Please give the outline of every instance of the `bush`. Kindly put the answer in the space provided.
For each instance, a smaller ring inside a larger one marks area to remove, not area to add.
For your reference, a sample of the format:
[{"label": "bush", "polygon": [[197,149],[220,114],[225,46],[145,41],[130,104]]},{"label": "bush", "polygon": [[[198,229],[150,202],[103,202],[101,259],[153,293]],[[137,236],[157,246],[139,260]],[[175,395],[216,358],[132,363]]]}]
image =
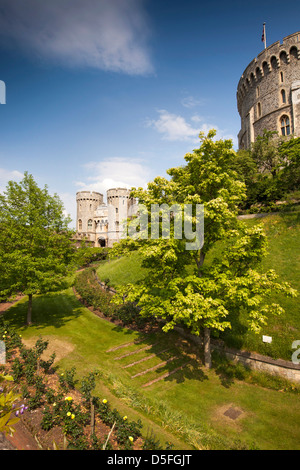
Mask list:
[{"label": "bush", "polygon": [[76,251],[74,257],[75,264],[79,267],[86,267],[90,264],[94,262],[101,261],[107,259],[109,253],[109,249],[107,248],[93,247],[81,246],[80,248],[76,249]]},{"label": "bush", "polygon": [[85,302],[101,312],[105,316],[117,320],[115,319],[121,320],[124,325],[136,324],[139,327],[143,327],[147,320],[140,316],[139,309],[133,302],[126,302],[121,305],[117,305],[112,302],[112,294],[101,287],[96,277],[94,270],[90,268],[88,268],[77,276],[74,285],[77,292]]},{"label": "bush", "polygon": [[117,308],[111,301],[112,295],[108,291],[104,291],[101,287],[96,278],[94,270],[89,268],[84,271],[77,276],[74,283],[74,287],[83,300],[88,304],[99,310],[104,315],[108,317],[112,317],[115,313]]}]

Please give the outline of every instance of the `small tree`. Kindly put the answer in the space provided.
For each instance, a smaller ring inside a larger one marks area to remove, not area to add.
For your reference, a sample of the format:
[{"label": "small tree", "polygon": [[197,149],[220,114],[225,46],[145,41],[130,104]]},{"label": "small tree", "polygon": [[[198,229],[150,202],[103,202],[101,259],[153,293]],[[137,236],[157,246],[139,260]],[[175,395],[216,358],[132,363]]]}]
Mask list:
[{"label": "small tree", "polygon": [[32,176],[26,172],[23,179],[19,184],[10,180],[4,193],[0,195],[0,298],[4,299],[16,293],[22,293],[28,295],[27,325],[32,322],[32,303],[33,295],[59,290],[66,286],[66,279],[73,251],[70,240],[71,232],[68,228],[69,219],[64,216],[62,203],[57,195],[51,196],[48,192],[46,185],[43,190],[38,187]]},{"label": "small tree", "polygon": [[[266,252],[266,238],[261,227],[250,228],[237,219],[238,204],[245,198],[245,185],[239,181],[237,174],[232,168],[236,155],[229,140],[214,141],[215,131],[210,131],[206,137],[200,133],[201,147],[185,156],[186,165],[167,170],[172,179],[158,178],[148,185],[148,190],[135,190],[131,193],[148,209],[149,219],[152,205],[165,203],[170,206],[177,204],[204,204],[204,244],[192,250],[186,250],[186,238],[177,239],[174,235],[174,224],[170,232],[170,238],[146,239],[128,240],[127,247],[138,245],[143,258],[143,266],[148,267],[148,274],[140,283],[120,289],[115,301],[121,303],[125,294],[128,300],[137,302],[142,315],[159,317],[165,320],[164,330],[167,331],[177,325],[184,325],[195,335],[203,334],[205,366],[211,367],[210,330],[221,331],[231,327],[228,317],[233,311],[237,316],[242,308],[247,310],[249,327],[256,332],[267,321],[268,315],[281,313],[280,305],[268,304],[267,298],[272,290],[284,292],[291,295],[296,293],[286,284],[277,284],[275,272],[262,273],[256,268]],[[126,239],[114,249],[119,255],[126,245]],[[208,253],[214,260],[206,263]]]}]

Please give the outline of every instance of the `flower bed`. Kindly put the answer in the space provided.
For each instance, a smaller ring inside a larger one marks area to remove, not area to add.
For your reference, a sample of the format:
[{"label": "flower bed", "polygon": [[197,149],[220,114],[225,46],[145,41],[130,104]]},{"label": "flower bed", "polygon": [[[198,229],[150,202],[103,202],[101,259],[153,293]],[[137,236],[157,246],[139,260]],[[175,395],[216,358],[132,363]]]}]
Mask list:
[{"label": "flower bed", "polygon": [[[7,363],[1,366],[1,372],[12,376],[17,387],[21,402],[16,404],[17,414],[23,421],[44,450],[56,448],[61,449],[94,450],[110,449],[119,450],[163,449],[159,442],[153,436],[144,438],[141,431],[142,427],[141,421],[132,421],[111,406],[107,399],[93,396],[93,391],[96,385],[97,371],[91,372],[79,382],[76,378],[76,371],[74,367],[60,375],[56,374],[54,366],[55,353],[46,361],[41,358],[49,342],[39,339],[33,348],[26,348],[18,334],[11,328],[7,322],[3,322],[0,326],[0,337],[5,342]],[[167,444],[164,449],[170,449],[171,445]]]}]

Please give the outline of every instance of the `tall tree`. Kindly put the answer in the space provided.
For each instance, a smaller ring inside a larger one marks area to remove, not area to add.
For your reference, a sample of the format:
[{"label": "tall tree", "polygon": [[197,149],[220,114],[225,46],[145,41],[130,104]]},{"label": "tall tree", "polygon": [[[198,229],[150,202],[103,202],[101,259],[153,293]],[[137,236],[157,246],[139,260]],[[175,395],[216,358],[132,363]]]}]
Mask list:
[{"label": "tall tree", "polygon": [[[174,217],[169,239],[160,238],[152,239],[148,237],[125,240],[115,248],[115,252],[121,254],[126,246],[131,249],[138,246],[143,256],[143,266],[148,267],[148,275],[138,284],[120,289],[115,301],[121,303],[126,295],[128,300],[137,302],[141,309],[141,314],[146,316],[151,315],[164,319],[165,325],[163,329],[167,331],[177,325],[185,325],[193,334],[203,335],[205,366],[211,367],[210,336],[211,330],[220,331],[231,327],[228,317],[231,312],[238,314],[242,308],[248,311],[249,328],[256,331],[266,322],[269,314],[279,314],[282,310],[279,305],[268,304],[267,299],[272,290],[285,292],[291,295],[296,294],[287,284],[279,285],[274,272],[262,273],[256,268],[266,252],[266,238],[261,227],[247,227],[244,222],[237,219],[238,204],[245,196],[245,184],[239,181],[237,174],[232,168],[236,156],[230,140],[214,140],[215,131],[211,130],[207,136],[200,134],[201,147],[185,156],[186,165],[174,168],[167,171],[171,179],[157,178],[149,184],[147,190],[138,189],[131,192],[147,210],[150,223],[149,234],[152,230],[151,221],[151,210],[155,204],[165,204],[170,207],[177,205],[204,205],[204,243],[191,250],[186,248],[187,237],[175,238]],[[207,254],[214,258],[207,263]],[[160,221],[163,226],[163,212]]]},{"label": "tall tree", "polygon": [[63,204],[57,195],[51,196],[48,192],[47,185],[41,190],[34,180],[33,176],[25,172],[23,180],[19,183],[10,181],[0,198],[0,296],[3,299],[20,292],[28,296],[27,324],[32,323],[32,303],[33,295],[54,291],[63,288],[66,284],[65,278],[68,271],[73,252],[70,239],[71,232],[68,228],[70,219],[64,216]]}]

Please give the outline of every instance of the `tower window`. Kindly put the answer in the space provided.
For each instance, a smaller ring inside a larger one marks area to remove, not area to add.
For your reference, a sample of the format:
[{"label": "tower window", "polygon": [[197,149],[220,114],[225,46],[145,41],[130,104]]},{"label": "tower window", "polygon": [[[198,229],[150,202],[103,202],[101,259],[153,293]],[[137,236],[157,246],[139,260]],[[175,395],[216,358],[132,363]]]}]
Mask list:
[{"label": "tower window", "polygon": [[280,80],[283,84],[284,79],[283,72],[280,72]]},{"label": "tower window", "polygon": [[260,95],[260,90],[259,86],[257,86],[256,91],[256,96],[259,97]]},{"label": "tower window", "polygon": [[284,136],[290,135],[290,121],[288,116],[282,116],[280,123],[281,127],[281,134]]},{"label": "tower window", "polygon": [[286,94],[285,90],[281,90],[281,99],[283,104],[286,103]]},{"label": "tower window", "polygon": [[82,221],[80,218],[78,221],[78,230],[81,231],[82,229]]},{"label": "tower window", "polygon": [[258,103],[257,106],[257,111],[258,117],[261,117],[262,112],[261,111],[261,103]]},{"label": "tower window", "polygon": [[92,228],[93,223],[92,225],[92,219],[89,219],[88,222],[88,226],[87,224],[88,230],[91,230]]}]

